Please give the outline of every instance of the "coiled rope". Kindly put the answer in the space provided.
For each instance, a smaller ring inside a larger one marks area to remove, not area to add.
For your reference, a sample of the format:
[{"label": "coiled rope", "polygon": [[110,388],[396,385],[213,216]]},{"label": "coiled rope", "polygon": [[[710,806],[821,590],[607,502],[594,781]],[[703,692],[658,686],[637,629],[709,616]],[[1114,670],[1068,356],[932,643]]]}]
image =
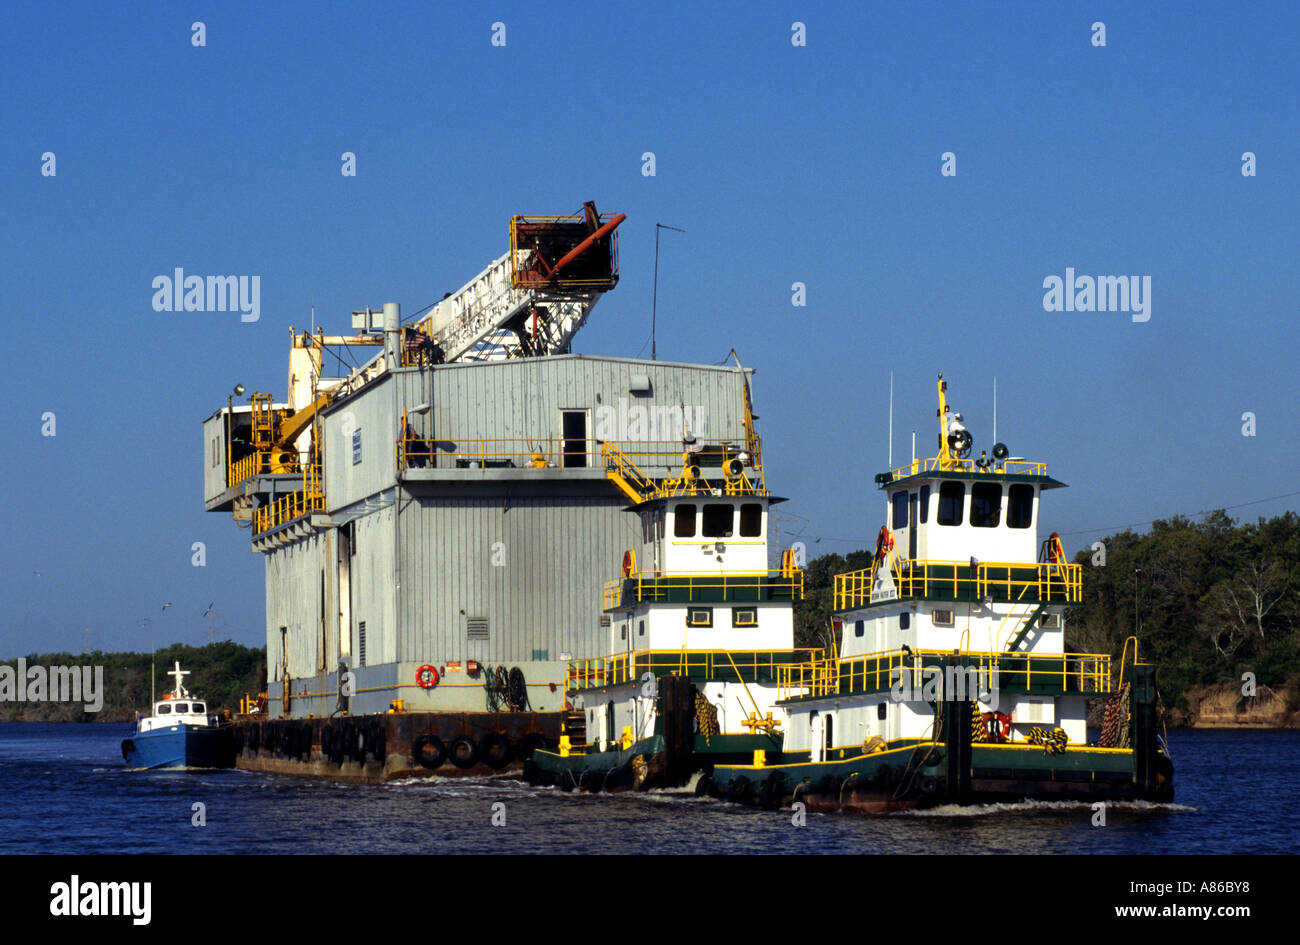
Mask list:
[{"label": "coiled rope", "polygon": [[1044,747],[1046,753],[1053,754],[1063,754],[1069,741],[1067,734],[1060,727],[1056,728],[1049,734],[1045,729],[1036,726],[1030,729],[1027,737],[1030,742]]},{"label": "coiled rope", "polygon": [[1131,714],[1129,710],[1129,701],[1130,683],[1126,682],[1107,700],[1104,711],[1102,731],[1098,744],[1099,747],[1127,749],[1131,747]]}]

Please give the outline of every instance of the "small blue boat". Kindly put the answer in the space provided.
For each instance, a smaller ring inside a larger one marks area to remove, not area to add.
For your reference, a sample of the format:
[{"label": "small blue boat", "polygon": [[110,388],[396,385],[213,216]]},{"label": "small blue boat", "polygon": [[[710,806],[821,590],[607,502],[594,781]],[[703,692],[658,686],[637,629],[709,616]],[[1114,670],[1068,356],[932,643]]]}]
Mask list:
[{"label": "small blue boat", "polygon": [[121,748],[127,766],[142,769],[184,767],[189,768],[226,768],[234,766],[235,758],[231,726],[223,725],[215,713],[208,713],[206,702],[190,695],[180,682],[189,671],[182,671],[177,660],[174,670],[167,673],[175,678],[175,690],[154,704],[152,717],[138,718],[131,736],[123,740]]}]

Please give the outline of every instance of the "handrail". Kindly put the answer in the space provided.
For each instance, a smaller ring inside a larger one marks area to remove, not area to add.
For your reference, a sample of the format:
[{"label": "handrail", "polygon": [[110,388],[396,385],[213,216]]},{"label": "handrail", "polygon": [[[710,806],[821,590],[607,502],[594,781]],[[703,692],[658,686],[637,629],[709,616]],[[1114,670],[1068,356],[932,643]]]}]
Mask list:
[{"label": "handrail", "polygon": [[756,681],[761,673],[774,682],[783,667],[819,657],[823,650],[810,648],[735,650],[717,649],[692,650],[684,649],[639,650],[590,659],[568,661],[565,679],[566,693],[637,681],[644,672],[671,670],[677,675],[699,675],[712,679],[730,672],[741,682],[745,683],[745,671],[749,671]]},{"label": "handrail", "polygon": [[[699,495],[764,496],[768,494],[762,468],[753,454],[748,454],[749,472],[743,462],[737,463],[737,472],[710,480],[701,475],[701,467],[706,460],[717,460],[718,467],[738,457],[741,451],[727,440],[697,440],[694,450],[682,448],[682,444],[663,441],[668,447],[657,451],[626,449],[620,444],[610,441],[601,442],[601,452],[607,476],[634,501]],[[648,474],[628,457],[632,455],[647,455],[668,460],[659,464],[678,469],[678,475],[658,478]]]},{"label": "handrail", "polygon": [[326,507],[321,484],[321,464],[309,464],[303,468],[303,489],[283,495],[271,502],[254,510],[253,525],[253,534],[260,534],[314,512],[321,511]]},{"label": "handrail", "polygon": [[909,463],[889,470],[889,475],[895,480],[930,472],[951,471],[972,474],[993,476],[1004,475],[1026,475],[1045,476],[1048,463],[1008,459],[983,468],[978,466],[975,459],[953,459],[945,460],[940,456],[935,457],[914,459]]},{"label": "handrail", "polygon": [[[1043,601],[1069,603],[1082,602],[1082,566],[1078,564],[1039,562],[979,562],[972,576],[969,562],[899,559],[891,569],[898,598],[942,596],[956,600],[965,598],[978,599],[995,594],[1004,602],[1022,603]],[[872,567],[834,576],[834,610],[844,610],[869,604],[880,562],[873,562]]]},{"label": "handrail", "polygon": [[603,597],[605,609],[621,606],[627,596],[637,603],[664,599],[674,592],[683,593],[692,600],[700,591],[720,591],[725,600],[730,592],[771,590],[783,593],[780,599],[801,600],[804,596],[804,571],[797,567],[791,570],[778,569],[754,571],[700,572],[670,571],[635,571],[625,577],[605,582]]},{"label": "handrail", "polygon": [[[820,697],[835,694],[869,693],[887,691],[899,681],[895,675],[900,670],[912,674],[909,683],[918,690],[924,685],[923,670],[944,668],[953,651],[928,649],[897,649],[852,657],[828,658],[782,667],[778,673],[778,699]],[[999,687],[1022,686],[1027,690],[1058,685],[1064,691],[1110,693],[1110,654],[1074,653],[1044,654],[979,651],[956,651],[964,668],[974,668],[985,679],[993,668],[999,672]]]},{"label": "handrail", "polygon": [[281,451],[255,451],[237,460],[227,462],[227,487],[238,485],[257,475],[281,475],[301,472],[301,463],[296,452],[291,450]]}]

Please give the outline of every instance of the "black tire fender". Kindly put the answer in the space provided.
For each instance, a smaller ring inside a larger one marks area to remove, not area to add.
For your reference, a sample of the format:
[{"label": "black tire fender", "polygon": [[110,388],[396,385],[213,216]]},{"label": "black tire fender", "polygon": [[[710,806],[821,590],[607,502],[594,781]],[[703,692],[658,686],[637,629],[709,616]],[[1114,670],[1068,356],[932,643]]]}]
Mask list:
[{"label": "black tire fender", "polygon": [[427,733],[419,736],[412,745],[412,756],[416,763],[429,770],[435,770],[443,765],[447,758],[447,750],[440,738],[436,734]]},{"label": "black tire fender", "polygon": [[473,740],[465,735],[460,735],[451,741],[448,747],[448,756],[455,766],[464,770],[471,768],[478,762],[478,750]]},{"label": "black tire fender", "polygon": [[479,743],[479,755],[482,761],[495,770],[499,770],[507,765],[513,759],[514,751],[509,741],[501,734],[494,732],[489,732],[482,736]]}]

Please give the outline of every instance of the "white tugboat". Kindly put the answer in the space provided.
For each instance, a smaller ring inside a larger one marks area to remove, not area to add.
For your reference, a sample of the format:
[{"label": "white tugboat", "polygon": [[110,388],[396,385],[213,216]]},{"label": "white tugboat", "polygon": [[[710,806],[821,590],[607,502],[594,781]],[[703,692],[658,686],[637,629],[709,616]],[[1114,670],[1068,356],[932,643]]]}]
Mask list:
[{"label": "white tugboat", "polygon": [[[1067,652],[1064,637],[1065,615],[1082,600],[1082,568],[1066,561],[1058,535],[1039,540],[1040,500],[1046,491],[1065,485],[1047,475],[1046,464],[1015,458],[1001,442],[972,460],[973,441],[960,415],[949,411],[942,374],[938,382],[939,453],[875,477],[886,496],[887,524],[880,529],[872,567],[835,577],[834,605],[841,631],[839,653],[781,670],[779,705],[789,716],[782,754],[715,768],[710,788],[722,797],[771,805],[798,800],[813,809],[865,811],[1026,798],[1137,798],[1171,801],[1173,772],[1165,741],[1159,736],[1154,667],[1138,662],[1135,639],[1113,677],[1110,655]],[[1086,716],[1088,700],[1108,697],[1106,727],[1097,745],[1087,745]]]},{"label": "white tugboat", "polygon": [[183,677],[191,673],[182,670],[178,660],[169,674],[176,680],[173,692],[164,694],[163,699],[154,703],[152,716],[137,719],[132,735],[121,744],[124,760],[129,767],[146,769],[178,767],[215,768],[234,767],[234,754],[230,726],[221,724],[216,714],[210,713],[206,702],[191,695],[182,684]]},{"label": "white tugboat", "polygon": [[622,489],[642,518],[642,543],[624,554],[621,577],[606,584],[604,601],[610,636],[603,656],[570,662],[565,686],[569,706],[559,751],[536,751],[524,774],[532,783],[614,790],[684,784],[694,772],[727,760],[748,760],[780,749],[785,712],[777,703],[779,672],[820,652],[793,649],[793,603],[803,595],[803,573],[788,550],[779,569],[769,570],[770,506],[776,501],[765,488],[759,443],[746,404],[746,444],[687,442],[645,448],[681,452],[682,471],[678,477],[655,480],[643,474],[628,455],[608,442],[601,447],[607,475]]}]

